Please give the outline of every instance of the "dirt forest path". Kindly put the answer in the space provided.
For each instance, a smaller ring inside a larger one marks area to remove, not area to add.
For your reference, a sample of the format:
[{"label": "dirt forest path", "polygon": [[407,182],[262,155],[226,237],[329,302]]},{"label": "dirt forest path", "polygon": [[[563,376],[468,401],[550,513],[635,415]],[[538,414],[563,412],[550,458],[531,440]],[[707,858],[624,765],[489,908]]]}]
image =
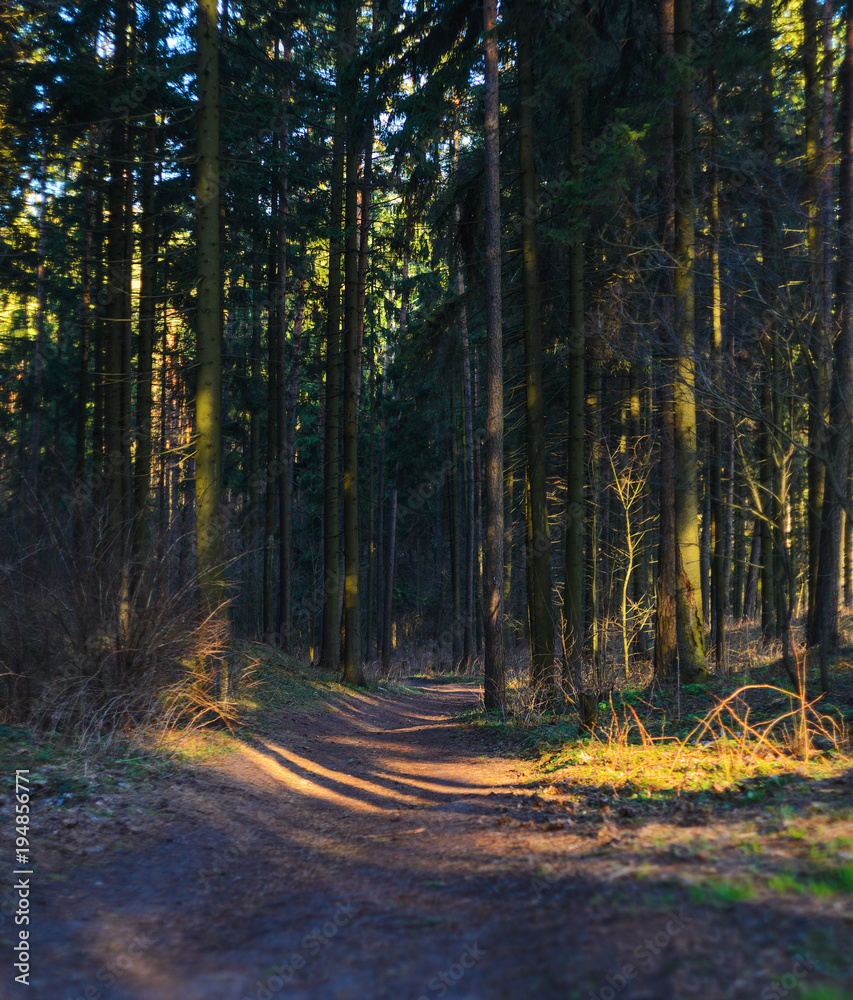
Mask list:
[{"label": "dirt forest path", "polygon": [[148,820],[119,849],[66,858],[54,878],[42,870],[34,898],[31,988],[4,985],[2,995],[54,1000],[429,1000],[623,998],[722,997],[757,999],[777,975],[799,975],[796,955],[803,951],[804,916],[742,902],[723,911],[696,904],[660,862],[651,878],[632,846],[632,831],[611,823],[576,824],[557,798],[527,786],[531,765],[453,717],[476,703],[479,692],[469,684],[424,685],[420,693],[377,692],[336,696],[318,714],[282,716],[270,735],[161,787]]}]

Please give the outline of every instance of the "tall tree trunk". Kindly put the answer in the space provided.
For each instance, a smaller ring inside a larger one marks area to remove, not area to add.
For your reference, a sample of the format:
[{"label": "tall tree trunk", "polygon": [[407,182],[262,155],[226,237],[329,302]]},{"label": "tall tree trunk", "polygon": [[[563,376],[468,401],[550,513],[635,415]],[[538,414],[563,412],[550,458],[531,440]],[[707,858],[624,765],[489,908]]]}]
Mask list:
[{"label": "tall tree trunk", "polygon": [[[280,566],[285,568],[280,570],[280,617],[279,628],[282,649],[288,652],[292,650],[293,538],[293,489],[295,454],[296,409],[302,345],[305,304],[305,279],[300,279],[296,292],[290,365],[286,386],[279,390],[285,394],[284,423],[286,428],[281,457],[283,468],[280,483]],[[279,419],[283,418],[279,404]]]},{"label": "tall tree trunk", "polygon": [[[577,232],[568,252],[569,340],[568,430],[565,538],[565,582],[563,615],[565,624],[565,685],[579,692],[583,685],[582,667],[583,641],[584,552],[584,493],[585,473],[584,450],[585,427],[585,348],[584,313],[584,246],[581,233]],[[580,164],[583,148],[583,96],[582,83],[576,79],[571,95],[568,152],[570,164]],[[580,18],[575,18],[575,24],[580,27]]]},{"label": "tall tree trunk", "polygon": [[[362,133],[355,109],[358,98],[358,83],[351,65],[345,71],[348,82],[346,89],[350,111],[346,153],[345,235],[344,389],[343,408],[343,509],[344,531],[344,625],[342,678],[344,682],[361,686],[366,685],[362,663],[360,584],[360,545],[358,495],[358,414],[361,365],[358,323],[359,257],[358,220],[359,168],[359,143]],[[347,5],[345,36],[353,52],[357,52],[356,25],[357,5],[353,2]]]},{"label": "tall tree trunk", "polygon": [[[332,162],[328,280],[326,319],[326,371],[325,404],[323,591],[322,626],[320,666],[327,671],[337,671],[340,664],[341,639],[340,630],[340,416],[341,388],[341,284],[346,124],[346,112],[343,100],[338,100],[335,111]],[[341,42],[345,41],[347,3],[341,3],[339,10],[337,32]],[[340,83],[344,70],[343,54],[340,47],[336,59],[336,78]]]},{"label": "tall tree trunk", "polygon": [[[82,297],[79,309],[80,325],[80,348],[78,374],[75,457],[75,485],[80,494],[81,500],[86,476],[86,463],[88,414],[87,410],[90,377],[89,373],[92,333],[92,282],[94,266],[93,259],[97,177],[95,163],[95,128],[89,130],[84,173],[86,178],[82,274]],[[84,524],[84,513],[81,506],[75,516],[75,535],[80,541]]]},{"label": "tall tree trunk", "polygon": [[[808,633],[811,642],[818,642],[817,585],[825,472],[824,451],[826,440],[825,418],[829,392],[829,366],[831,350],[827,340],[821,296],[823,278],[822,267],[821,211],[823,176],[821,146],[822,86],[818,68],[818,48],[819,26],[816,0],[802,0],[802,14],[804,34],[803,53],[806,146],[805,150],[806,182],[805,201],[807,254],[809,265],[809,307],[808,348],[811,365],[811,380],[809,406],[808,508],[809,582]],[[769,59],[769,46],[764,59]]]},{"label": "tall tree trunk", "polygon": [[[384,587],[384,606],[382,628],[382,666],[385,671],[390,667],[393,650],[393,601],[396,561],[399,461],[395,465],[390,492],[386,551],[386,569]],[[409,233],[406,237],[406,246],[403,252],[402,283],[402,292],[399,319],[398,341],[402,343],[405,337],[407,321],[409,262],[409,252],[408,247]],[[399,432],[399,410],[395,423],[395,430]]]},{"label": "tall tree trunk", "polygon": [[[276,295],[276,413],[276,463],[279,503],[279,599],[277,627],[277,645],[286,652],[291,651],[290,611],[291,575],[290,542],[291,520],[290,467],[287,454],[289,391],[290,375],[287,364],[287,241],[288,219],[288,159],[289,129],[287,121],[290,101],[290,84],[285,83],[282,96],[282,122],[278,136],[280,155],[278,178],[278,239]],[[293,338],[291,366],[298,363],[299,347]],[[285,48],[284,63],[289,62],[289,51]]]},{"label": "tall tree trunk", "polygon": [[677,347],[674,393],[674,443],[676,476],[675,511],[677,550],[677,615],[678,651],[682,681],[693,681],[706,675],[704,632],[701,601],[700,550],[698,533],[697,434],[695,395],[695,356],[694,241],[693,142],[691,67],[691,0],[674,0],[675,53],[683,72],[677,88],[674,119],[674,182],[675,214],[674,255],[675,268],[674,301]]},{"label": "tall tree trunk", "polygon": [[[196,449],[195,454],[196,531],[201,613],[216,618],[223,632],[227,632],[228,616],[225,603],[224,546],[219,512],[222,486],[221,435],[222,328],[219,211],[219,91],[217,0],[197,0],[198,107],[197,118],[198,157],[196,197],[197,223],[197,378],[195,408]],[[222,660],[217,679],[218,694],[224,701],[230,696],[227,666]]]},{"label": "tall tree trunk", "polygon": [[[724,487],[724,469],[725,417],[719,405],[710,416],[710,488],[712,511],[713,550],[712,555],[712,610],[714,657],[717,672],[724,671],[726,663],[726,633],[728,613],[728,583],[726,573],[726,509]],[[708,72],[711,132],[709,154],[711,168],[708,216],[710,235],[711,292],[711,341],[714,384],[718,400],[724,398],[722,369],[723,359],[722,307],[720,275],[720,192],[718,158],[718,105],[716,69],[712,65]],[[712,0],[711,9],[711,32],[718,29],[717,3]]]},{"label": "tall tree trunk", "polygon": [[505,669],[503,627],[503,356],[502,340],[499,145],[499,72],[497,36],[497,0],[484,0],[485,108],[484,136],[485,180],[485,273],[487,374],[486,379],[486,452],[485,461],[486,499],[484,615],[484,702],[487,710],[502,710],[505,702]]},{"label": "tall tree trunk", "polygon": [[[279,364],[277,325],[277,303],[278,261],[279,251],[277,238],[270,238],[267,268],[268,307],[267,315],[267,425],[264,508],[263,593],[263,626],[264,642],[275,646],[277,639],[275,621],[275,575],[274,571],[276,519],[276,494],[277,478],[275,474],[277,441],[277,388]],[[277,217],[279,192],[277,182],[273,179],[270,201],[272,218]]]},{"label": "tall tree trunk", "polygon": [[[134,553],[137,561],[143,558],[150,537],[149,506],[151,483],[153,389],[153,358],[156,323],[156,279],[158,262],[157,223],[155,211],[156,139],[156,123],[148,121],[143,132],[143,150],[141,190],[140,273],[140,291],[138,337],[137,411],[136,416],[137,432],[135,464],[135,508],[137,516],[134,526]],[[146,28],[146,54],[148,66],[153,67],[156,61],[159,23],[158,2],[149,3]]]},{"label": "tall tree trunk", "polygon": [[[107,256],[107,279],[104,372],[104,463],[108,484],[108,507],[111,524],[115,528],[121,523],[123,510],[122,481],[123,449],[122,419],[123,343],[125,325],[130,322],[124,311],[127,304],[124,285],[126,278],[125,259],[125,167],[127,128],[121,114],[117,114],[111,125],[109,158]],[[123,98],[127,81],[128,45],[128,0],[119,0],[115,9],[115,32],[112,75],[115,99]]]},{"label": "tall tree trunk", "polygon": [[[459,318],[462,355],[462,399],[464,415],[464,452],[466,513],[465,520],[464,603],[462,667],[465,671],[471,668],[474,654],[474,613],[475,545],[477,533],[475,476],[474,467],[475,442],[473,431],[473,404],[470,348],[463,257],[459,244],[454,247],[451,273],[455,273],[456,293],[459,297]],[[457,129],[454,134],[454,154],[453,173],[455,178],[457,169],[459,134]],[[460,205],[456,204],[455,211],[457,242],[461,217]]]},{"label": "tall tree trunk", "polygon": [[[654,661],[655,677],[665,681],[674,677],[677,658],[676,593],[677,587],[675,509],[675,480],[673,387],[667,378],[660,391],[659,492],[659,532]],[[664,113],[664,133],[662,137],[662,160],[658,178],[659,203],[658,236],[663,264],[659,272],[662,312],[662,340],[670,346],[674,339],[674,311],[671,262],[674,250],[674,110],[668,101]],[[674,62],[674,0],[659,0],[660,78],[668,92]]]},{"label": "tall tree trunk", "polygon": [[452,597],[452,671],[458,671],[462,665],[463,649],[463,608],[464,604],[462,558],[462,537],[463,533],[460,497],[458,433],[457,428],[457,394],[455,378],[452,385],[450,411],[452,415],[451,436],[451,456],[452,470],[448,480],[448,496]]},{"label": "tall tree trunk", "polygon": [[[778,617],[783,611],[776,606],[775,570],[777,563],[774,545],[774,512],[777,504],[774,466],[775,440],[778,430],[775,426],[773,377],[776,366],[775,357],[777,347],[769,325],[763,332],[765,370],[761,390],[763,418],[758,437],[761,510],[757,512],[760,518],[761,554],[761,626],[763,640],[768,643],[776,634]],[[775,121],[773,97],[773,69],[771,57],[773,34],[772,0],[763,0],[761,12],[762,24],[761,135],[765,149],[771,149],[775,138]],[[772,176],[768,173],[764,180],[764,195],[761,208],[761,223],[762,259],[765,263],[762,278],[762,290],[765,300],[772,306],[778,279],[771,267],[776,249],[774,205],[771,193]]]},{"label": "tall tree trunk", "polygon": [[827,660],[828,653],[837,649],[839,638],[838,616],[839,570],[843,505],[846,501],[851,442],[850,414],[853,403],[853,10],[848,2],[846,17],[846,42],[842,72],[842,108],[841,123],[842,153],[840,162],[841,240],[840,246],[841,286],[841,327],[835,346],[828,432],[827,482],[824,498],[816,604],[819,611],[816,639],[821,642],[821,686],[825,693],[829,687]]},{"label": "tall tree trunk", "polygon": [[533,143],[533,121],[534,89],[530,27],[534,15],[528,0],[520,0],[517,19],[519,99],[519,158],[522,220],[521,225],[524,343],[525,355],[527,467],[527,549],[528,611],[530,629],[531,682],[546,699],[554,697],[554,625],[552,609],[550,540],[548,520],[546,486],[546,461],[540,317],[540,296],[537,254],[537,187]]},{"label": "tall tree trunk", "polygon": [[46,144],[43,143],[40,156],[40,194],[38,224],[38,255],[36,291],[35,339],[33,365],[33,393],[30,486],[34,497],[38,495],[41,443],[41,418],[44,344],[45,339],[46,299],[46,229],[47,207],[47,174],[48,170]]}]

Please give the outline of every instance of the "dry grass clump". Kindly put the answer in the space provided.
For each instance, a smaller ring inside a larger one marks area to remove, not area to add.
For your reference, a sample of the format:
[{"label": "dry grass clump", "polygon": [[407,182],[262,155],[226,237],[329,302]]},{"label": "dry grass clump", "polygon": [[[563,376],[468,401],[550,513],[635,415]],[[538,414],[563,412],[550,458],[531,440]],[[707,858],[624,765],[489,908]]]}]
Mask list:
[{"label": "dry grass clump", "polygon": [[0,565],[0,710],[4,722],[21,723],[44,733],[67,735],[86,743],[106,742],[152,725],[193,727],[213,721],[227,724],[235,719],[222,687],[228,656],[222,609],[208,619],[199,621],[196,579],[184,569],[178,553],[182,538],[156,540],[143,563],[121,555],[129,550],[130,528],[110,529],[105,519],[95,518],[80,532],[54,522],[44,524],[30,545],[22,547],[16,539],[0,539],[6,558]]}]

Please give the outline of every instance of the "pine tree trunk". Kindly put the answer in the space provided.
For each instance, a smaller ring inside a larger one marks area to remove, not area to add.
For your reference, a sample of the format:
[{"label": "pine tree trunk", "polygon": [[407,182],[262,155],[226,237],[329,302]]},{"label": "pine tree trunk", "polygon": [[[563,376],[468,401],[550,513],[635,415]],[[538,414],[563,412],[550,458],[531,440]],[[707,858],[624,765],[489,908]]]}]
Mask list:
[{"label": "pine tree trunk", "polygon": [[[276,634],[278,646],[285,652],[291,652],[291,619],[290,596],[292,591],[290,550],[291,546],[291,466],[288,455],[290,373],[298,368],[301,345],[297,345],[295,335],[292,346],[290,372],[287,367],[287,294],[288,160],[289,132],[287,121],[290,99],[289,84],[284,85],[282,97],[282,123],[278,135],[280,153],[277,233],[278,239],[276,295],[276,322],[275,327],[277,364],[275,369],[276,389],[276,464],[279,504],[279,601]],[[284,61],[289,61],[289,52],[285,48]]]},{"label": "pine tree trunk", "polygon": [[[320,665],[324,670],[336,672],[339,668],[341,647],[340,620],[340,414],[341,392],[341,281],[346,125],[346,112],[343,100],[338,100],[335,111],[332,161],[329,256],[326,320],[326,377],[325,398],[323,596]],[[337,30],[341,43],[345,41],[347,3],[340,5]],[[339,49],[336,61],[336,77],[340,84],[344,70],[343,54]]]},{"label": "pine tree trunk", "polygon": [[[677,586],[675,512],[675,475],[673,390],[668,381],[660,389],[659,491],[659,530],[654,659],[655,677],[667,682],[675,677],[677,656],[676,597]],[[659,273],[659,285],[662,304],[662,339],[667,348],[664,353],[669,356],[674,338],[674,314],[671,265],[674,236],[674,114],[669,102],[666,107],[662,140],[662,162],[658,177],[659,202],[658,233],[662,263]],[[668,86],[674,58],[674,0],[659,0],[660,75],[662,85]]]},{"label": "pine tree trunk", "polygon": [[505,663],[503,621],[503,558],[504,528],[503,521],[504,431],[500,216],[499,65],[497,35],[497,0],[483,0],[485,88],[484,112],[485,232],[485,293],[487,369],[486,374],[485,535],[483,620],[484,624],[484,703],[487,711],[503,710],[505,702]]},{"label": "pine tree trunk", "polygon": [[[134,554],[137,562],[143,559],[149,543],[150,532],[149,507],[151,479],[153,389],[153,358],[156,322],[155,286],[158,262],[157,223],[155,211],[156,137],[154,122],[149,122],[144,129],[141,187],[140,283],[138,341],[138,363],[136,423],[137,429],[135,465],[135,508],[137,515],[134,525]],[[146,29],[147,39],[146,44],[148,64],[153,65],[156,58],[159,20],[158,3],[152,2],[148,9]]]},{"label": "pine tree trunk", "polygon": [[842,73],[842,152],[840,164],[841,227],[840,258],[841,272],[841,327],[835,346],[828,431],[828,455],[816,596],[817,618],[816,640],[821,641],[821,687],[825,693],[829,688],[827,654],[836,650],[839,642],[838,607],[842,511],[847,495],[851,441],[850,414],[853,403],[853,11],[848,3],[846,22],[846,43]]},{"label": "pine tree trunk", "polygon": [[[197,378],[195,408],[196,453],[195,457],[196,530],[201,615],[216,618],[224,634],[229,624],[225,603],[224,548],[220,512],[222,483],[221,442],[222,327],[219,210],[219,96],[217,0],[198,0],[197,12],[198,99],[197,132],[198,154],[196,200],[197,222]],[[217,683],[219,696],[225,701],[230,694],[226,662],[220,661]]]},{"label": "pine tree trunk", "polygon": [[[301,358],[305,304],[305,281],[301,279],[297,288],[294,315],[291,355],[287,383],[283,390],[285,397],[284,425],[286,429],[281,460],[283,466],[280,483],[280,614],[279,628],[282,650],[291,653],[293,644],[292,621],[293,575],[293,488],[295,456],[296,409]],[[279,414],[281,418],[281,408],[279,404]]]},{"label": "pine tree trunk", "polygon": [[[107,277],[104,370],[104,467],[108,483],[108,507],[111,524],[115,529],[121,524],[123,505],[122,487],[123,438],[122,431],[122,381],[124,377],[122,351],[125,325],[130,322],[124,313],[126,302],[124,285],[126,274],[124,265],[125,251],[125,165],[127,129],[124,119],[117,115],[111,126],[108,183]],[[118,0],[115,11],[115,31],[112,76],[115,98],[123,98],[127,80],[128,0]]]},{"label": "pine tree trunk", "polygon": [[[349,79],[346,89],[350,110],[346,154],[345,243],[343,449],[344,605],[343,669],[342,678],[345,683],[365,686],[362,661],[360,587],[360,557],[358,491],[358,414],[361,364],[358,325],[359,257],[358,223],[359,165],[359,139],[361,132],[355,110],[358,84],[352,67],[346,67],[346,75]],[[346,9],[345,37],[355,53],[356,49],[356,3],[349,3]]]},{"label": "pine tree trunk", "polygon": [[[724,467],[725,416],[718,406],[710,416],[710,488],[712,511],[713,552],[712,557],[712,610],[714,657],[717,672],[724,671],[726,664],[726,633],[728,613],[728,583],[726,571],[726,508],[724,488]],[[716,69],[712,66],[708,73],[711,133],[709,156],[711,167],[708,218],[710,234],[711,294],[711,342],[714,384],[718,400],[725,397],[722,372],[723,355],[722,306],[720,276],[720,192],[718,158],[718,106]],[[716,0],[711,1],[711,31],[717,31],[718,21]]]},{"label": "pine tree trunk", "polygon": [[[583,686],[582,660],[584,639],[583,599],[584,595],[584,495],[585,473],[584,451],[585,429],[585,338],[584,315],[584,246],[581,235],[578,231],[568,251],[569,349],[567,480],[565,531],[565,580],[563,616],[565,625],[565,686],[579,692]],[[583,94],[581,82],[576,81],[571,95],[568,151],[570,164],[579,164],[583,149]],[[575,18],[575,24],[580,26],[580,18]]]},{"label": "pine tree trunk", "polygon": [[533,143],[533,115],[534,89],[530,29],[533,13],[527,0],[520,0],[517,25],[519,96],[519,159],[522,221],[521,235],[526,401],[527,478],[527,504],[526,561],[528,585],[528,614],[530,625],[531,683],[548,701],[555,696],[554,661],[554,629],[551,587],[551,562],[546,487],[546,461],[540,317],[540,296],[537,254],[537,187]]},{"label": "pine tree trunk", "polygon": [[[267,268],[268,304],[267,315],[267,424],[264,509],[263,586],[263,628],[264,642],[275,646],[277,638],[275,623],[275,568],[276,494],[277,478],[275,474],[277,439],[277,388],[279,364],[277,328],[277,297],[275,293],[278,280],[278,251],[277,240],[270,238]],[[279,190],[273,180],[270,203],[273,218],[277,215]]]},{"label": "pine tree trunk", "polygon": [[802,0],[805,121],[805,156],[806,178],[805,203],[807,250],[809,269],[809,339],[808,348],[811,366],[811,383],[809,397],[809,455],[807,460],[808,480],[809,595],[808,622],[809,642],[819,642],[817,588],[825,473],[824,452],[826,441],[825,417],[829,394],[829,366],[831,351],[824,325],[824,314],[821,299],[823,277],[822,264],[821,212],[823,172],[821,158],[821,82],[818,70],[818,17],[816,0]]},{"label": "pine tree trunk", "polygon": [[690,0],[674,0],[675,51],[682,73],[677,89],[674,119],[674,178],[675,216],[674,259],[675,263],[674,304],[677,353],[673,396],[675,469],[675,519],[677,550],[677,632],[681,679],[687,683],[705,677],[704,629],[701,602],[700,551],[698,534],[697,435],[695,392],[695,372],[694,229],[692,89],[690,85],[692,20]]},{"label": "pine tree trunk", "polygon": [[[75,459],[75,485],[82,498],[86,475],[88,413],[87,408],[90,378],[89,374],[92,334],[92,302],[93,251],[95,218],[95,190],[97,182],[95,166],[95,130],[90,128],[88,139],[84,173],[86,179],[83,252],[82,267],[82,297],[79,309],[80,325],[80,347],[78,372]],[[80,542],[84,525],[84,512],[81,505],[75,515],[75,536]]]},{"label": "pine tree trunk", "polygon": [[463,608],[464,604],[462,558],[462,523],[460,499],[458,434],[456,425],[457,403],[455,380],[452,389],[450,413],[454,416],[451,428],[451,456],[452,470],[448,480],[448,494],[452,597],[452,671],[458,671],[462,664],[464,635]]}]

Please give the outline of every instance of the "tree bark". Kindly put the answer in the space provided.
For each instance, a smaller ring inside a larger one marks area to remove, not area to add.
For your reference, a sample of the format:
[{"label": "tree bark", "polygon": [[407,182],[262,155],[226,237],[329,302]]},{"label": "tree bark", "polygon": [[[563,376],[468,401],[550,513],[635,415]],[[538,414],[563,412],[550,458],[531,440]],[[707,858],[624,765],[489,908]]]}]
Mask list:
[{"label": "tree bark", "polygon": [[533,143],[533,116],[534,90],[530,27],[534,15],[528,0],[519,0],[517,28],[519,95],[519,156],[521,203],[521,237],[526,401],[527,482],[527,509],[526,558],[530,633],[531,683],[548,701],[555,696],[554,654],[554,628],[551,587],[551,561],[546,488],[546,461],[540,317],[540,296],[537,251],[537,187]]},{"label": "tree bark", "polygon": [[[196,196],[197,226],[197,377],[195,407],[195,457],[196,533],[201,615],[215,617],[223,631],[227,633],[228,617],[225,601],[224,548],[220,512],[222,482],[221,439],[222,318],[219,213],[219,92],[217,0],[197,0],[198,101],[197,126],[198,158]],[[224,701],[230,696],[227,665],[222,660],[217,679],[218,694]]]},{"label": "tree bark", "polygon": [[820,542],[820,554],[816,598],[818,628],[815,639],[821,642],[821,687],[825,693],[829,688],[827,655],[837,649],[839,640],[838,610],[839,598],[839,572],[843,506],[846,502],[851,442],[851,407],[853,403],[853,10],[848,3],[846,18],[846,42],[842,72],[842,108],[841,123],[842,153],[840,161],[841,240],[840,245],[841,287],[841,328],[835,344],[828,431],[828,456]]},{"label": "tree bark", "polygon": [[499,72],[497,34],[497,0],[484,0],[485,108],[484,136],[485,158],[485,252],[487,373],[486,378],[486,441],[485,474],[486,495],[484,617],[484,702],[487,710],[503,710],[505,701],[505,669],[503,627],[503,358],[502,340],[499,145]]},{"label": "tree bark", "polygon": [[675,264],[674,305],[677,345],[673,399],[675,467],[676,471],[675,512],[677,551],[677,623],[680,676],[683,681],[691,682],[706,676],[700,569],[701,563],[698,533],[697,442],[695,391],[695,318],[694,265],[695,245],[694,226],[692,89],[691,82],[691,0],[674,0],[675,53],[681,66],[682,76],[677,87],[674,120],[674,179],[675,215],[674,260]]},{"label": "tree bark", "polygon": [[[654,660],[655,677],[667,682],[674,677],[677,657],[676,596],[677,588],[675,510],[675,476],[673,390],[669,378],[660,389],[659,492],[659,531]],[[674,339],[674,309],[672,289],[672,263],[674,240],[674,111],[669,101],[665,110],[662,143],[662,160],[658,178],[659,201],[658,236],[663,264],[658,275],[662,308],[661,330],[664,343],[669,348]],[[667,89],[674,59],[674,0],[659,0],[660,81]]]},{"label": "tree bark", "polygon": [[[579,692],[583,686],[582,660],[584,639],[583,599],[584,593],[584,496],[585,474],[584,448],[585,432],[585,339],[584,316],[584,246],[581,232],[577,232],[568,252],[569,346],[567,481],[565,527],[565,580],[563,617],[565,625],[565,686]],[[581,81],[575,81],[571,95],[568,152],[570,165],[580,164],[583,148],[583,93]],[[581,22],[579,16],[575,22],[579,29]]]},{"label": "tree bark", "polygon": [[[337,671],[340,664],[341,639],[340,630],[340,419],[341,385],[341,278],[346,126],[346,112],[343,100],[338,100],[335,111],[332,161],[329,256],[326,320],[326,378],[325,401],[324,492],[323,598],[320,666],[327,671]],[[337,32],[341,42],[345,41],[347,4],[341,3],[339,10]],[[339,47],[336,62],[336,77],[340,85],[344,69],[343,54]]]},{"label": "tree bark", "polygon": [[[358,489],[358,410],[361,366],[358,324],[359,260],[358,217],[360,119],[356,112],[358,97],[358,83],[352,66],[346,66],[347,87],[340,92],[348,94],[349,116],[346,150],[345,245],[343,451],[344,588],[344,623],[342,680],[346,683],[365,686],[362,662],[360,587],[360,559]],[[353,52],[357,51],[356,28],[357,6],[350,2],[346,8],[345,36]]]}]

